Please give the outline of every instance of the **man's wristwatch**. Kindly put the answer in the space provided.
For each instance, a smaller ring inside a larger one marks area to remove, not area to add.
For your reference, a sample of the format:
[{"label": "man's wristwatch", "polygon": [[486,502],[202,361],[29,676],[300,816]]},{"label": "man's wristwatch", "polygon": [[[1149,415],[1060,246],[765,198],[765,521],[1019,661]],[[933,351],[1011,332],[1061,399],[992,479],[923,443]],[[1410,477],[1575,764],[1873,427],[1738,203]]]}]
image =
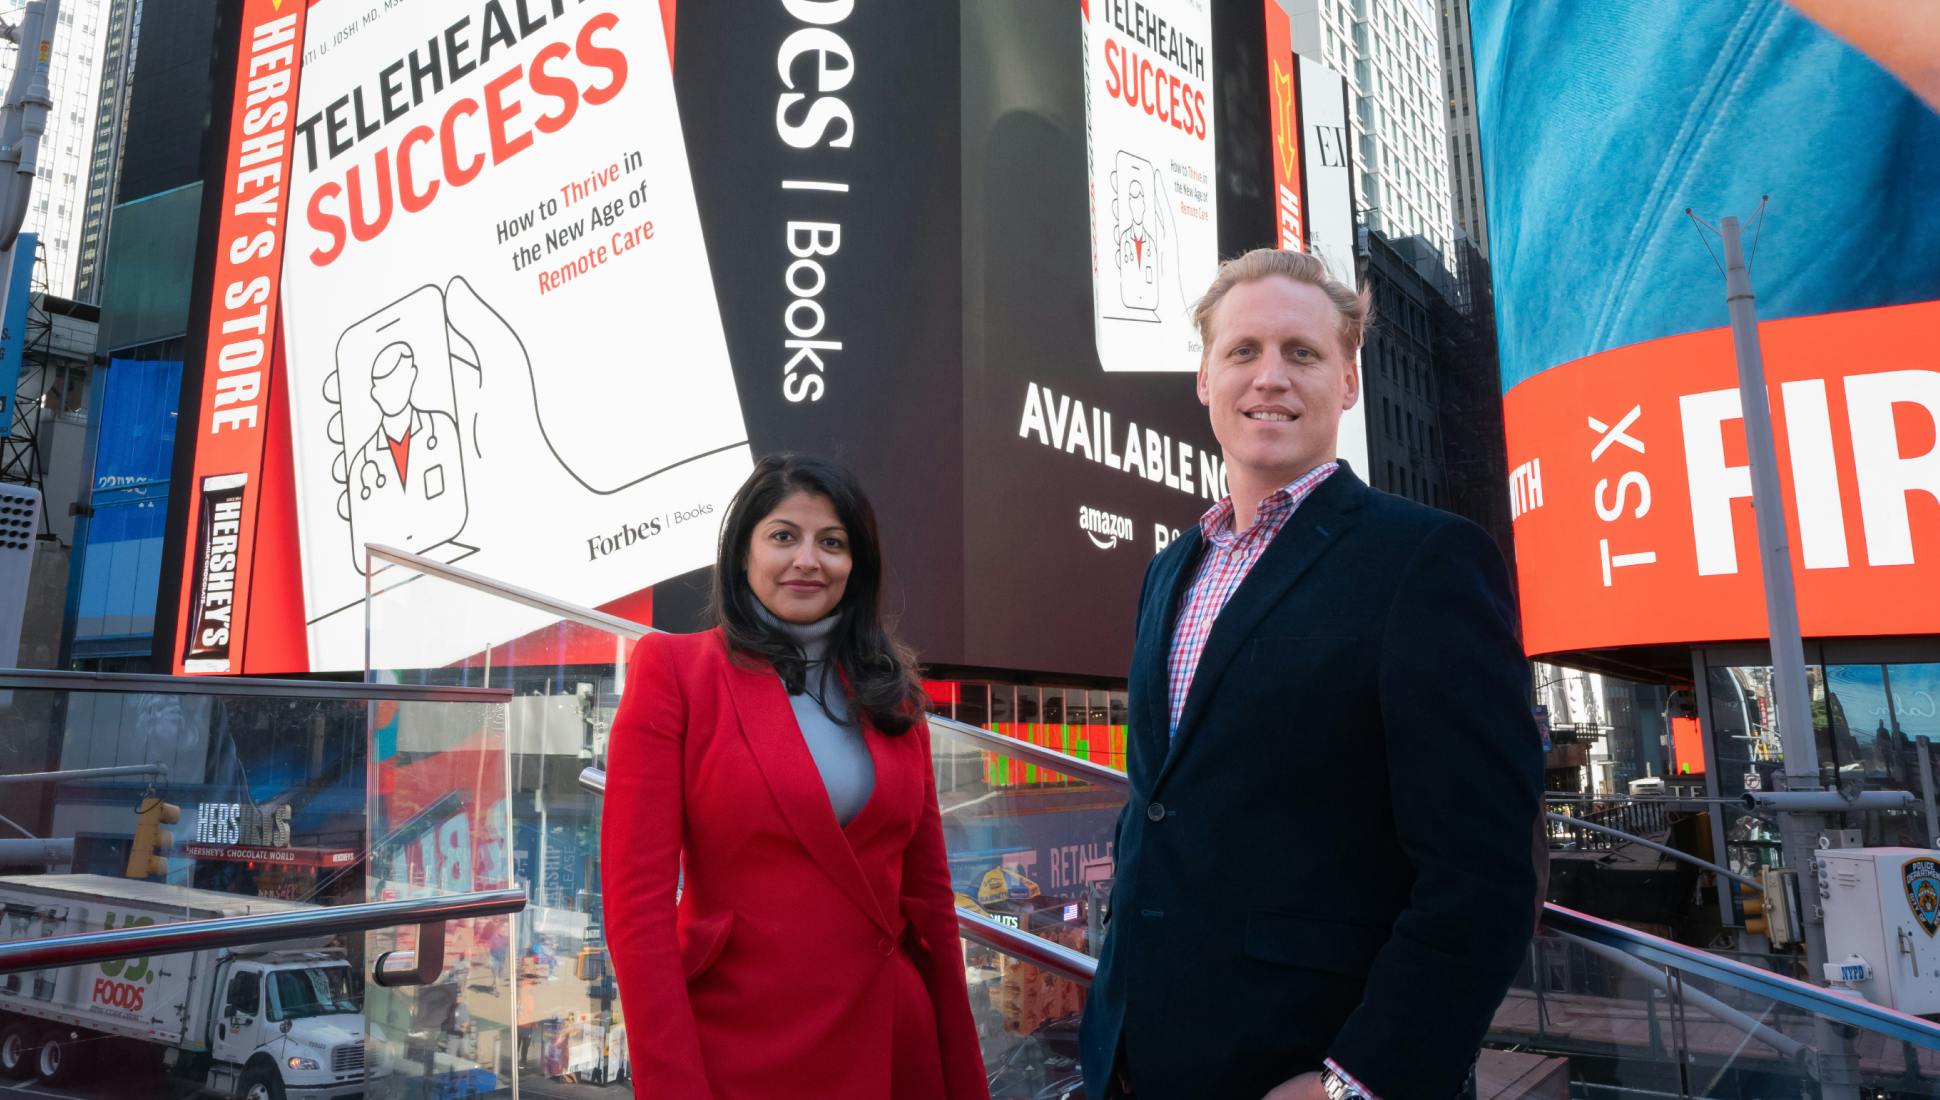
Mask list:
[{"label": "man's wristwatch", "polygon": [[1322,1075],[1322,1083],[1328,1100],[1374,1100],[1371,1096],[1331,1068],[1325,1068]]}]

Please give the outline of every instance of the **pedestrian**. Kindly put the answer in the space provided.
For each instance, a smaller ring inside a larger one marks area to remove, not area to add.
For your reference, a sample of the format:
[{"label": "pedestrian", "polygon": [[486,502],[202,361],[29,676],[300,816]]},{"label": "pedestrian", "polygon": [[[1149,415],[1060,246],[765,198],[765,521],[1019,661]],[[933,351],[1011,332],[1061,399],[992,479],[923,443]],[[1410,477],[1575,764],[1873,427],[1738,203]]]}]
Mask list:
[{"label": "pedestrian", "polygon": [[985,1074],[969,1000],[915,663],[882,620],[883,555],[872,508],[852,474],[831,462],[784,454],[760,460],[723,515],[713,590],[714,629],[695,635],[650,634],[637,645],[611,738],[604,812],[605,915],[616,976],[627,1005],[634,1089],[644,1097],[744,1100],[813,1095],[860,1100],[986,1100]]},{"label": "pedestrian", "polygon": [[1116,876],[1103,951],[1082,1024],[1082,1058],[1090,1097],[1448,1100],[1462,1087],[1488,1024],[1520,964],[1537,911],[1532,825],[1539,813],[1541,755],[1503,561],[1489,536],[1465,520],[1368,488],[1336,455],[1340,417],[1359,399],[1356,355],[1367,320],[1367,302],[1308,254],[1260,249],[1225,264],[1194,310],[1204,347],[1196,388],[1223,452],[1230,493],[1149,565],[1139,606],[1129,694],[1129,801],[1118,825]]}]

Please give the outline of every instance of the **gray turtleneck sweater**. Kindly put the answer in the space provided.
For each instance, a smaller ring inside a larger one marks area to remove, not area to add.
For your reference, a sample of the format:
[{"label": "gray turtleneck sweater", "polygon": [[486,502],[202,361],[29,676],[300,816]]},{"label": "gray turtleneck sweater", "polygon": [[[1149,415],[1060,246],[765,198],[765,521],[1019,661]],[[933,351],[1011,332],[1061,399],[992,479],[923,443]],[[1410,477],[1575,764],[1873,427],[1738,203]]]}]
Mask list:
[{"label": "gray turtleneck sweater", "polygon": [[869,801],[875,780],[873,764],[863,732],[832,661],[827,659],[831,635],[840,617],[833,614],[813,624],[799,625],[766,616],[800,646],[808,661],[803,690],[788,697],[807,746],[819,770],[839,824],[847,825]]}]

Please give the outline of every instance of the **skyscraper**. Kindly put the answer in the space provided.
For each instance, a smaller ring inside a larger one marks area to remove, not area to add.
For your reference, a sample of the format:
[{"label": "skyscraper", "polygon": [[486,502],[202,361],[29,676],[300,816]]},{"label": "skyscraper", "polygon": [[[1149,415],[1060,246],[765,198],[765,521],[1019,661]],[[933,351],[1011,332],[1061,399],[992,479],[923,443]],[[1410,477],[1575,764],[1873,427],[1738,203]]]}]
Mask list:
[{"label": "skyscraper", "polygon": [[90,169],[74,269],[73,297],[82,301],[97,302],[109,220],[117,196],[141,12],[141,0],[106,0],[108,9],[102,47],[98,98],[93,133]]},{"label": "skyscraper", "polygon": [[[50,61],[49,91],[52,103],[40,149],[37,177],[22,229],[39,234],[49,293],[71,297],[94,144],[97,98],[111,7],[133,4],[133,0],[62,0]],[[0,84],[11,80],[19,52],[10,48],[0,51]]]},{"label": "skyscraper", "polygon": [[1453,221],[1450,212],[1448,136],[1441,36],[1434,0],[1281,0],[1291,16],[1294,51],[1320,60],[1346,74],[1353,103],[1349,118],[1355,157],[1357,215],[1367,227],[1393,241],[1418,236],[1439,253],[1443,267],[1452,264]]},{"label": "skyscraper", "polygon": [[1467,236],[1484,259],[1490,254],[1484,198],[1470,22],[1470,0],[1440,0],[1442,58],[1447,117],[1448,153],[1455,230]]}]

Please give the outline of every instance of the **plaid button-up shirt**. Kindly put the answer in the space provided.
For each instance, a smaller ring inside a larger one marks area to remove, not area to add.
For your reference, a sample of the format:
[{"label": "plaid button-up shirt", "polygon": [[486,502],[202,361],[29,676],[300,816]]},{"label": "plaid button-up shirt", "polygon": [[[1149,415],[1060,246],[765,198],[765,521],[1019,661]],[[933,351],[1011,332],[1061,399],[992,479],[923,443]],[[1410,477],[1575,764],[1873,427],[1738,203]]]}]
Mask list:
[{"label": "plaid button-up shirt", "polygon": [[1301,503],[1340,465],[1331,460],[1262,499],[1253,522],[1243,533],[1234,531],[1235,509],[1229,494],[1200,517],[1200,529],[1208,544],[1178,614],[1169,656],[1169,735],[1176,736],[1194,674],[1218,614]]}]

